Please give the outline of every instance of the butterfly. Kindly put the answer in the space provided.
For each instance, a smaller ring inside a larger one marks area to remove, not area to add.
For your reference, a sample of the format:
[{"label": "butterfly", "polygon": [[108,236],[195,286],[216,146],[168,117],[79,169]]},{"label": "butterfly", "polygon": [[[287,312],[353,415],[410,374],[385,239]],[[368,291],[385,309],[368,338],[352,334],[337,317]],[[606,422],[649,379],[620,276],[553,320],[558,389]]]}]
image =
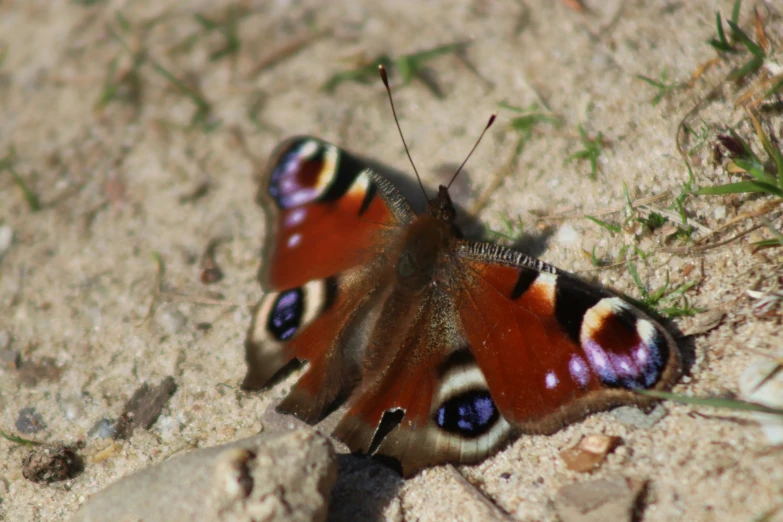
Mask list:
[{"label": "butterfly", "polygon": [[423,468],[445,462],[476,463],[497,450],[517,434],[551,433],[592,413],[622,404],[649,404],[651,400],[633,391],[669,389],[681,373],[681,354],[671,334],[647,314],[620,297],[539,260],[497,244],[464,240],[455,224],[456,210],[444,185],[419,215],[393,184],[350,153],[314,137],[298,136],[279,144],[264,175],[257,198],[267,216],[266,236],[259,278],[264,294],[255,308],[245,344],[248,369],[241,387],[252,390],[268,387],[297,362],[308,365],[277,409],[314,425],[336,410],[342,416],[332,433],[353,451],[396,463],[405,477]]}]

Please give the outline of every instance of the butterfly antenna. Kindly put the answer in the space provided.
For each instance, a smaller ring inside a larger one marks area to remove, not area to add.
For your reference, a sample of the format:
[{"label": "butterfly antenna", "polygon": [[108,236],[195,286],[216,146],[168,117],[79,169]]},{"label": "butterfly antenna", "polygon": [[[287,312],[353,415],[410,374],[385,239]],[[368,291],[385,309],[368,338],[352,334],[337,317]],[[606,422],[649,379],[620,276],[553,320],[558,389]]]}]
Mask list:
[{"label": "butterfly antenna", "polygon": [[387,92],[394,118],[396,124],[407,155],[415,173],[420,186],[423,193],[426,199],[427,194],[412,158],[407,145],[400,126],[392,96],[385,67],[383,65],[379,65],[379,72]]},{"label": "butterfly antenna", "polygon": [[484,135],[494,122],[497,114],[492,114],[489,119],[489,121],[476,142],[470,152],[462,163],[459,167],[446,187],[448,189],[454,181],[469,159],[481,141]]}]

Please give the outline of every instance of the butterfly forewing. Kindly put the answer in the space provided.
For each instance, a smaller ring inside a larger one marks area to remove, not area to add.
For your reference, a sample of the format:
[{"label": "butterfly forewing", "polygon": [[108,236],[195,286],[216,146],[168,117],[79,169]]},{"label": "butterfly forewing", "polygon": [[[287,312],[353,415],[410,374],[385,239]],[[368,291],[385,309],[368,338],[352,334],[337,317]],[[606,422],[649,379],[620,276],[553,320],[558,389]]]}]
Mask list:
[{"label": "butterfly forewing", "polygon": [[500,411],[511,424],[528,432],[550,432],[588,413],[616,404],[645,401],[630,389],[661,389],[670,386],[680,374],[679,352],[671,336],[663,327],[632,305],[608,292],[520,253],[491,244],[462,242],[458,248],[460,272],[465,281],[459,300],[460,318],[473,353],[487,380],[488,386]]},{"label": "butterfly forewing", "polygon": [[262,182],[258,199],[267,211],[267,227],[263,263],[258,276],[266,293],[256,307],[246,342],[247,373],[242,386],[248,389],[260,389],[282,368],[294,359],[310,363],[300,385],[292,391],[289,408],[304,418],[318,420],[331,401],[357,380],[354,359],[345,355],[344,345],[352,338],[351,331],[368,320],[378,285],[378,271],[382,269],[388,244],[414,216],[405,200],[386,180],[363,168],[362,163],[330,144],[311,137],[295,137],[278,146]]},{"label": "butterfly forewing", "polygon": [[310,281],[335,275],[356,266],[363,266],[382,253],[395,230],[409,222],[412,212],[401,195],[391,206],[380,189],[389,182],[365,169],[362,162],[333,145],[311,137],[295,137],[281,144],[276,151],[261,186],[258,199],[267,209],[267,228],[260,279],[266,290],[286,290],[299,287]]}]

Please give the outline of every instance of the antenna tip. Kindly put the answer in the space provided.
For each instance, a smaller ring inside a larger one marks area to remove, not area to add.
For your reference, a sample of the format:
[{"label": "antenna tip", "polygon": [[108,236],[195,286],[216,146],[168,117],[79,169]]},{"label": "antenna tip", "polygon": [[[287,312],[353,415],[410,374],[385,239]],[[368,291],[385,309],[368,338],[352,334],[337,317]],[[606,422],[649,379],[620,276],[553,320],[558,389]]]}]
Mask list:
[{"label": "antenna tip", "polygon": [[383,64],[379,64],[378,68],[380,76],[384,84],[388,89],[389,85],[389,84],[386,70]]},{"label": "antenna tip", "polygon": [[490,117],[488,122],[486,128],[487,129],[493,124],[496,118],[497,114],[492,114]]}]

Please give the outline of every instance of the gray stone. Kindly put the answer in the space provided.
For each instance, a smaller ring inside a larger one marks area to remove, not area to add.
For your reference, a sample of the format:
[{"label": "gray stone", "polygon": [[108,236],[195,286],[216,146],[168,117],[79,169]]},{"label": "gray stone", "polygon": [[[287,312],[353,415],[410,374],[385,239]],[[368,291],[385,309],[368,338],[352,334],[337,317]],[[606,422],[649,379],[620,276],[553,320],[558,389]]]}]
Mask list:
[{"label": "gray stone", "polygon": [[115,436],[116,432],[113,421],[107,418],[102,418],[95,423],[88,433],[88,437],[99,439],[111,438]]},{"label": "gray stone", "polygon": [[324,436],[310,429],[293,431],[265,433],[222,446],[197,450],[174,458],[123,479],[91,497],[74,516],[71,522],[87,522],[111,520],[143,520],[147,522],[207,521],[226,522],[274,521],[301,522],[322,521],[326,519],[331,490],[337,478],[337,464],[332,446]]},{"label": "gray stone", "polygon": [[559,489],[554,500],[554,506],[562,522],[604,522],[608,521],[629,522],[639,518],[639,499],[646,486],[645,480],[627,479],[618,475],[612,475],[604,478],[588,482],[568,484]]},{"label": "gray stone", "polygon": [[13,230],[10,226],[6,225],[2,225],[0,228],[0,259],[5,256],[12,244],[14,235]]},{"label": "gray stone", "polygon": [[20,410],[15,425],[16,429],[21,433],[26,434],[31,434],[36,433],[45,428],[45,424],[41,416],[34,407],[26,407]]},{"label": "gray stone", "polygon": [[666,416],[668,412],[664,406],[657,404],[651,411],[645,412],[634,406],[621,406],[611,411],[611,415],[623,424],[630,428],[641,429],[649,429]]}]

